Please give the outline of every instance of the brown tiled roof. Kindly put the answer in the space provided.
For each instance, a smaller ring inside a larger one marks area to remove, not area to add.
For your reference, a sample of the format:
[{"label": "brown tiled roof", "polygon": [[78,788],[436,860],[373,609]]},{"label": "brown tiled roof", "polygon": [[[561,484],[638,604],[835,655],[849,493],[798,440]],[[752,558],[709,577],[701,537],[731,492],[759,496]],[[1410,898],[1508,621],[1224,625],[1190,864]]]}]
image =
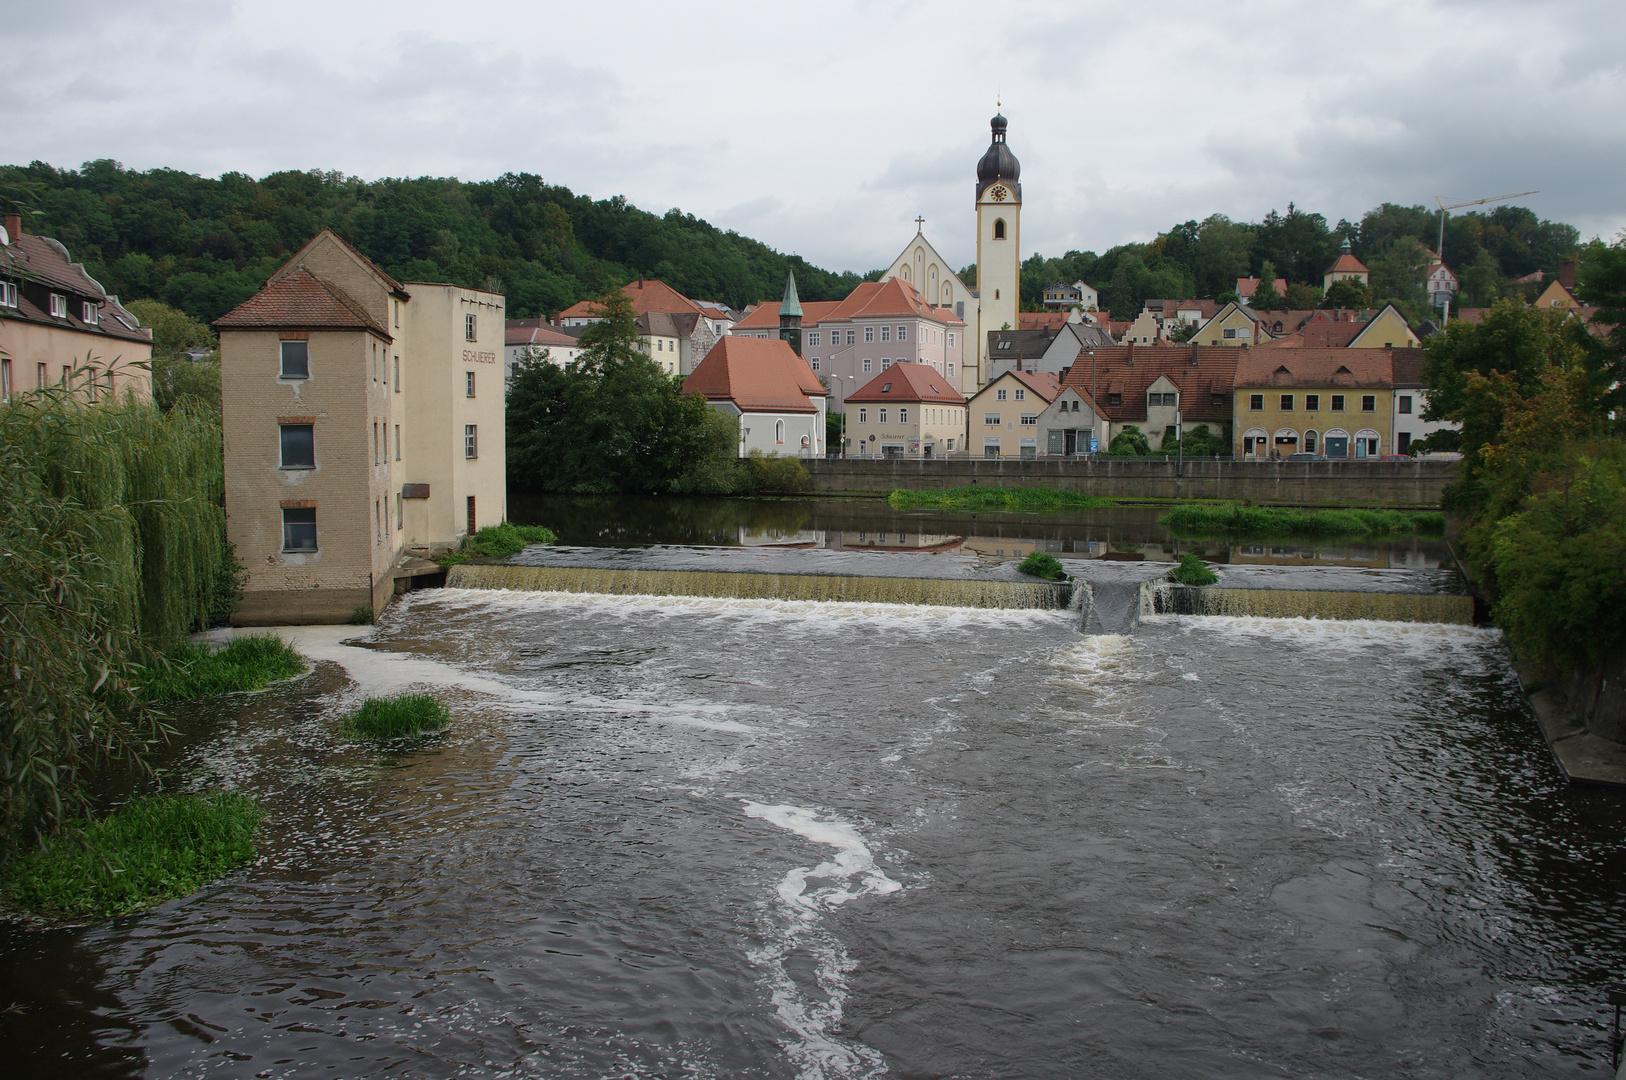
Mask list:
[{"label": "brown tiled roof", "polygon": [[958,405],[965,405],[965,399],[953,389],[951,382],[925,364],[895,363],[845,399],[848,402],[918,401]]},{"label": "brown tiled roof", "polygon": [[1325,273],[1339,273],[1354,272],[1367,273],[1369,269],[1351,254],[1343,253],[1334,262]]},{"label": "brown tiled roof", "polygon": [[[722,337],[684,382],[683,392],[701,394],[709,401],[730,401],[743,412],[813,413],[818,410],[808,395],[813,392],[804,387],[801,369],[807,369],[806,361],[796,355],[787,343],[776,338],[768,339],[731,335]],[[820,384],[817,393],[821,395],[825,392]]]},{"label": "brown tiled roof", "polygon": [[1393,384],[1391,349],[1304,348],[1295,350],[1250,350],[1238,360],[1234,385],[1238,388],[1250,387],[1355,387],[1390,388]]},{"label": "brown tiled roof", "polygon": [[[1019,312],[1016,331],[1024,331],[1057,330],[1068,321],[1069,311],[1042,311],[1040,312]],[[994,333],[999,331],[989,331]]]},{"label": "brown tiled roof", "polygon": [[[18,307],[5,314],[6,318],[142,343],[151,343],[151,330],[144,327],[86,272],[82,264],[72,262],[66,248],[54,239],[24,233],[11,237],[12,242],[0,248],[0,276],[18,284]],[[62,318],[53,317],[29,299],[27,286],[30,282],[69,296],[68,315]],[[82,304],[86,299],[98,304],[100,318],[94,323],[84,322]]]},{"label": "brown tiled roof", "polygon": [[[1257,291],[1262,279],[1255,277],[1237,278],[1236,285],[1236,294],[1242,298],[1251,298]],[[1279,295],[1284,295],[1288,286],[1284,278],[1275,278],[1273,284],[1275,292]]]},{"label": "brown tiled roof", "polygon": [[393,278],[341,237],[330,227],[324,227],[270,275],[270,282],[274,282],[303,267],[302,255],[325,236],[329,236],[378,280],[381,285],[400,299],[409,300],[411,296],[402,283]]},{"label": "brown tiled roof", "polygon": [[[1217,301],[1196,299],[1151,299],[1146,302],[1145,309],[1152,311],[1154,315],[1160,314],[1164,319],[1172,319],[1181,311],[1198,311],[1202,320],[1212,319],[1222,306]],[[1160,304],[1161,308],[1153,306]]]},{"label": "brown tiled roof", "polygon": [[[1090,400],[1093,387],[1101,415],[1118,422],[1144,421],[1147,414],[1146,395],[1149,388],[1159,377],[1167,377],[1181,392],[1181,412],[1186,421],[1224,423],[1231,419],[1232,390],[1239,360],[1251,352],[1247,347],[1187,345],[1171,346],[1126,345],[1082,350],[1063,376],[1061,385]],[[1111,394],[1121,395],[1119,404],[1111,404]],[[1215,394],[1221,395],[1221,404],[1212,403]]]},{"label": "brown tiled roof", "polygon": [[215,327],[227,328],[367,329],[390,341],[390,333],[372,318],[362,306],[337,286],[300,267],[269,283],[258,293],[214,322]]},{"label": "brown tiled roof", "polygon": [[1322,348],[1345,348],[1370,324],[1365,322],[1342,322],[1310,321],[1296,332],[1263,343],[1258,347],[1275,349]]},{"label": "brown tiled roof", "polygon": [[1426,383],[1423,378],[1422,367],[1427,354],[1424,348],[1397,348],[1392,350],[1393,358],[1392,375],[1395,388],[1426,388]]}]

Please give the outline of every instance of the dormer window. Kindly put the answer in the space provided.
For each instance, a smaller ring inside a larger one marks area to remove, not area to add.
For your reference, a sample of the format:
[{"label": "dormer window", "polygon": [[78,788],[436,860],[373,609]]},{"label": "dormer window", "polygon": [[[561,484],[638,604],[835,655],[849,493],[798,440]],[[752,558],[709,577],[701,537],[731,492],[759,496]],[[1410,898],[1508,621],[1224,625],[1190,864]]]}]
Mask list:
[{"label": "dormer window", "polygon": [[97,325],[99,320],[99,307],[94,301],[84,301],[82,304],[82,321],[89,325]]},{"label": "dormer window", "polygon": [[58,318],[67,318],[67,299],[65,295],[52,293],[49,298],[49,309],[51,317]]},{"label": "dormer window", "polygon": [[11,282],[0,282],[0,306],[14,309],[18,307],[18,292],[16,284]]}]

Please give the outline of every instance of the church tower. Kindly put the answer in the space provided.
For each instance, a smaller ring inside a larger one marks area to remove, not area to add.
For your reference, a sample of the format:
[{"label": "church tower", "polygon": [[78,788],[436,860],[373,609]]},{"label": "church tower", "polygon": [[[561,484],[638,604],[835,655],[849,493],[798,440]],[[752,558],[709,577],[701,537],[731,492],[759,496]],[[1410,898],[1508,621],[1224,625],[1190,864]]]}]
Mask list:
[{"label": "church tower", "polygon": [[987,336],[992,331],[1018,328],[1020,278],[1019,229],[1021,203],[1020,164],[1006,144],[1007,119],[1001,114],[991,119],[991,144],[977,165],[976,203],[977,213],[977,261],[978,313],[976,333],[977,382],[984,385],[988,377]]},{"label": "church tower", "polygon": [[803,313],[795,283],[793,270],[788,270],[785,289],[779,312],[780,326],[779,335],[780,339],[786,341],[798,355],[802,355],[802,324]]}]

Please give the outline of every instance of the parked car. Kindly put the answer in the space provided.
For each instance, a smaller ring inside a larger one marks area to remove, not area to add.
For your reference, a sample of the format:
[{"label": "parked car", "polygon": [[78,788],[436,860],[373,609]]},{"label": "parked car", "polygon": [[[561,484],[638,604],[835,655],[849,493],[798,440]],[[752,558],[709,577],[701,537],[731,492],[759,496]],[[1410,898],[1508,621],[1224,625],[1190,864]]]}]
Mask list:
[{"label": "parked car", "polygon": [[1389,462],[1407,462],[1415,460],[1410,455],[1400,454],[1384,454],[1379,457],[1378,461]]},{"label": "parked car", "polygon": [[1311,461],[1320,460],[1319,455],[1309,452],[1297,452],[1290,455],[1285,459],[1288,461]]}]

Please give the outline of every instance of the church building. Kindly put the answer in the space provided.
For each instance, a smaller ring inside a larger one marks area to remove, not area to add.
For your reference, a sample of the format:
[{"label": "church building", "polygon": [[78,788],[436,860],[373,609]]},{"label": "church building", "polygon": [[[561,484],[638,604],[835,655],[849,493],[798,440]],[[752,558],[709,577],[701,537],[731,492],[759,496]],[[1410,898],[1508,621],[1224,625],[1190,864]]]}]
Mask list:
[{"label": "church building", "polygon": [[990,332],[1017,329],[1020,300],[1020,255],[1019,240],[1021,203],[1020,164],[1006,143],[1007,119],[997,114],[991,121],[991,143],[977,165],[975,200],[977,220],[977,289],[968,288],[923,234],[922,219],[917,219],[917,234],[888,268],[881,280],[896,278],[911,284],[931,305],[950,309],[965,323],[969,339],[957,381],[958,388],[968,396],[976,393],[988,378],[988,341]]}]

